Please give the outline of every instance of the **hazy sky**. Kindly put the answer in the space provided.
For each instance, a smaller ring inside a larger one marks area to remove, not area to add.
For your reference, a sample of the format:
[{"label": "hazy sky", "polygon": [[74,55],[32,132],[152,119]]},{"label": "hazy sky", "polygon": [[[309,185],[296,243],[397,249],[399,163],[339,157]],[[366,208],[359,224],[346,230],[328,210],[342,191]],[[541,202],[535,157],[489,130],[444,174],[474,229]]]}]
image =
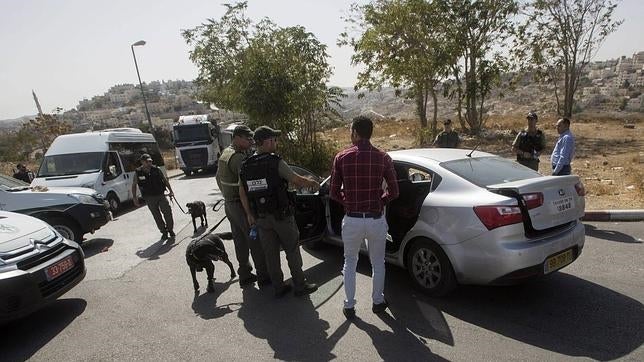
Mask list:
[{"label": "hazy sky", "polygon": [[[111,85],[138,82],[129,45],[139,40],[145,40],[147,45],[135,48],[143,81],[184,79],[193,80],[198,72],[188,58],[188,48],[180,34],[180,30],[194,27],[208,18],[218,19],[225,12],[222,4],[230,1],[185,0],[181,1],[159,0],[48,0],[0,0],[0,120],[37,113],[30,90],[36,91],[44,112],[50,112],[58,105],[66,110],[75,107],[79,100],[104,93]],[[332,0],[249,0],[248,15],[254,19],[268,17],[281,26],[302,25],[327,46],[334,72],[330,83],[341,86],[353,86],[357,69],[350,65],[351,49],[335,46],[337,35],[345,29],[341,17],[348,9],[350,1]],[[616,11],[617,17],[626,20],[619,30],[608,38],[596,59],[607,59],[644,50],[644,0],[624,0]]]}]

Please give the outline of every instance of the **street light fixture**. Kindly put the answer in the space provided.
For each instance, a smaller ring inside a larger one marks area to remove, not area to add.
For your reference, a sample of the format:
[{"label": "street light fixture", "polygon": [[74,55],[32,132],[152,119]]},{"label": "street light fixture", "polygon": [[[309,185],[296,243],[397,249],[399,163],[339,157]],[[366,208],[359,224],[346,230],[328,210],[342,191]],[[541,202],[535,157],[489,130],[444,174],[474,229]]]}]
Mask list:
[{"label": "street light fixture", "polygon": [[146,43],[143,39],[132,44],[131,47],[132,52],[136,69],[139,82],[144,103],[147,120],[150,128],[150,133],[154,134],[153,126],[152,125],[150,116],[144,91],[141,79],[135,54],[134,49],[135,46],[142,46],[146,44]]}]

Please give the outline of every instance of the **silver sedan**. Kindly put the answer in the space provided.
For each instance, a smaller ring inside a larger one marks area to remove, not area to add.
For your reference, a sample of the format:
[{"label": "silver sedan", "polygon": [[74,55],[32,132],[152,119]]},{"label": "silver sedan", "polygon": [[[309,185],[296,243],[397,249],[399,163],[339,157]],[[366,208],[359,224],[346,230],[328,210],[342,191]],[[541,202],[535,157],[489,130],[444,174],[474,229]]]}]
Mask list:
[{"label": "silver sedan", "polygon": [[[585,209],[584,187],[577,176],[544,176],[513,161],[485,152],[457,149],[412,149],[390,152],[398,178],[400,196],[386,207],[386,216],[389,227],[386,258],[388,262],[407,269],[415,286],[429,295],[439,296],[447,294],[459,284],[513,284],[554,272],[573,262],[581,254],[585,239],[584,226],[580,221]],[[299,190],[297,197],[297,219],[302,241],[314,248],[324,242],[341,245],[341,222],[344,215],[343,206],[328,197],[328,179],[322,183],[320,191],[315,193]],[[307,175],[307,170],[294,167],[298,173]]]}]

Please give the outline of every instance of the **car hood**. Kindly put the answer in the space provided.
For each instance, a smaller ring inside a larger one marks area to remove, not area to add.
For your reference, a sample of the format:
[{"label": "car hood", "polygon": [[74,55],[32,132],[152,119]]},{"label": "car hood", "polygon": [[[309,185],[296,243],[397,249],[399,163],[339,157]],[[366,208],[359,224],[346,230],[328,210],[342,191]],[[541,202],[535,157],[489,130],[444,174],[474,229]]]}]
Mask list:
[{"label": "car hood", "polygon": [[5,253],[27,246],[32,245],[32,240],[42,240],[53,234],[50,227],[42,221],[29,216],[8,212],[0,212],[0,253]]},{"label": "car hood", "polygon": [[541,193],[543,197],[543,201],[540,206],[533,208],[528,211],[532,225],[537,230],[542,230],[567,223],[583,217],[585,208],[585,198],[577,194],[576,185],[580,182],[578,177],[574,175],[568,176],[547,176],[527,179],[505,183],[486,186],[491,192],[502,193],[505,191],[511,191],[522,195],[533,193]]},{"label": "car hood", "polygon": [[38,187],[32,187],[28,189],[18,191],[14,191],[14,193],[19,194],[30,194],[34,193],[49,194],[53,195],[54,194],[66,195],[73,194],[82,194],[90,196],[97,192],[93,189],[81,187],[57,187],[42,186]]},{"label": "car hood", "polygon": [[38,177],[33,180],[31,184],[33,186],[40,186],[55,187],[59,186],[64,187],[77,187],[85,185],[94,185],[96,181],[99,176],[100,171],[91,173],[60,176],[42,177]]}]

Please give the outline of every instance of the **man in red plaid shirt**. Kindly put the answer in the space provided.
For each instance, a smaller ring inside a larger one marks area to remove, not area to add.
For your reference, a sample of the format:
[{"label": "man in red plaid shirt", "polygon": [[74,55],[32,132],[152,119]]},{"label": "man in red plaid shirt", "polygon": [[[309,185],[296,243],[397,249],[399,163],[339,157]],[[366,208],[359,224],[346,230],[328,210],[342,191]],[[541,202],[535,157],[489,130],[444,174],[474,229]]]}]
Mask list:
[{"label": "man in red plaid shirt", "polygon": [[[373,313],[384,312],[389,305],[384,297],[385,259],[385,246],[388,227],[383,210],[388,202],[398,197],[399,192],[392,160],[390,156],[374,147],[370,142],[373,129],[372,121],[364,116],[354,118],[351,128],[351,140],[354,145],[336,154],[333,165],[330,186],[330,197],[344,205],[345,215],[342,224],[342,236],[344,247],[344,265],[343,270],[346,298],[344,302],[343,313],[348,320],[355,317],[356,268],[361,244],[366,239],[372,270],[373,285],[372,289]],[[383,191],[383,178],[386,182],[388,188]]]}]

